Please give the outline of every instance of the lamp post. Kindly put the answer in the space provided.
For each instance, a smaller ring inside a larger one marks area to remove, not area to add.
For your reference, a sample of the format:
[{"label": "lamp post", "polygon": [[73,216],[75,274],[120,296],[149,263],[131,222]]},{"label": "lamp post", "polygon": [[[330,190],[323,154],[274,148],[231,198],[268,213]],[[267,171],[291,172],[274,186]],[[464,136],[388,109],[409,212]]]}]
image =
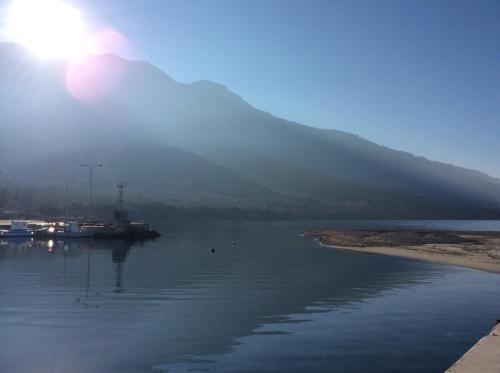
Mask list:
[{"label": "lamp post", "polygon": [[66,221],[68,218],[69,198],[69,181],[68,177],[64,176],[59,177],[64,181],[64,220]]},{"label": "lamp post", "polygon": [[103,165],[101,164],[81,164],[80,167],[87,167],[89,170],[89,204],[88,208],[89,210],[88,214],[90,220],[92,217],[92,198],[93,178],[93,171],[95,167],[103,167]]}]

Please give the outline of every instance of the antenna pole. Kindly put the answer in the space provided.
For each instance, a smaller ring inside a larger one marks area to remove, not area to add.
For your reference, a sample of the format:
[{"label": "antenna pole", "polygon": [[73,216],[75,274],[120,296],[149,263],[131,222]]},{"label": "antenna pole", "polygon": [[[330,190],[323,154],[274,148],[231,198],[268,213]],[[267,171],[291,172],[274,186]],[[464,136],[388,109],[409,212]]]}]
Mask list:
[{"label": "antenna pole", "polygon": [[125,182],[120,182],[116,184],[119,191],[118,200],[119,209],[123,211],[125,193],[125,189],[127,185],[127,183]]}]

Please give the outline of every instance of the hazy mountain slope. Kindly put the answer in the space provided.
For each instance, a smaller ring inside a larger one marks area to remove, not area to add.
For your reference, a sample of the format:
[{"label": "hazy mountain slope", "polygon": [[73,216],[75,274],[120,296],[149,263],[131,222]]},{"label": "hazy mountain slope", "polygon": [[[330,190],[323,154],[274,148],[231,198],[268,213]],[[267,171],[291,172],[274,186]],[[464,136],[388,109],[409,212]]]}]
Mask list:
[{"label": "hazy mountain slope", "polygon": [[115,182],[127,180],[127,194],[135,200],[152,201],[178,200],[201,204],[212,204],[213,202],[238,204],[243,202],[249,205],[256,205],[276,196],[273,192],[252,181],[246,180],[227,169],[200,157],[175,148],[154,144],[143,144],[124,147],[97,148],[87,151],[58,153],[6,169],[3,176],[10,181],[27,185],[56,186],[62,189],[66,177],[74,194],[86,198],[88,183],[88,169],[78,166],[83,163],[103,162],[104,167],[95,169],[94,178],[97,195],[110,197],[116,195]]},{"label": "hazy mountain slope", "polygon": [[[500,181],[481,173],[427,160],[421,157],[383,147],[347,133],[333,130],[321,130],[286,121],[255,109],[224,87],[214,83],[203,81],[186,85],[177,83],[150,65],[140,65],[143,74],[130,75],[122,83],[118,101],[132,103],[129,108],[135,117],[141,118],[141,112],[151,117],[150,131],[166,141],[204,156],[226,166],[247,177],[275,189],[299,194],[309,198],[323,198],[334,201],[344,197],[341,192],[342,187],[352,188],[353,183],[367,187],[409,192],[423,196],[459,204],[500,202]],[[319,195],[314,189],[314,185],[322,185],[324,192]],[[138,101],[136,91],[144,92]],[[331,183],[331,190],[325,187]]]},{"label": "hazy mountain slope", "polygon": [[145,140],[144,132],[141,128],[141,123],[132,118],[123,110],[111,110],[108,106],[96,105],[90,106],[80,102],[70,95],[65,85],[65,64],[57,61],[38,61],[25,52],[18,46],[0,43],[0,167],[4,167],[14,162],[20,162],[56,151],[74,150],[109,145],[117,145]]},{"label": "hazy mountain slope", "polygon": [[[397,151],[371,143],[356,136],[333,130],[321,130],[300,125],[276,118],[264,113],[246,113],[232,120],[233,128],[229,125],[220,131],[226,134],[222,139],[214,139],[201,144],[182,144],[187,148],[219,163],[238,171],[247,177],[279,190],[294,192],[307,192],[307,186],[331,183],[333,189],[319,195],[310,190],[309,197],[335,199],[338,194],[333,186],[339,185],[342,181],[371,188],[410,192],[421,196],[460,204],[479,203],[489,204],[493,201],[499,202],[500,184],[498,180],[482,173],[427,160],[407,153]],[[235,136],[227,135],[228,131]],[[237,136],[242,133],[241,140]],[[241,128],[243,122],[246,128]]]},{"label": "hazy mountain slope", "polygon": [[311,199],[374,206],[391,203],[415,205],[415,199],[440,201],[453,206],[497,205],[500,200],[500,184],[498,180],[481,173],[435,162],[377,145],[348,133],[332,130],[321,130],[280,119],[254,108],[224,87],[207,81],[184,84],[176,82],[149,63],[128,61],[112,55],[90,57],[86,63],[101,67],[97,75],[92,73],[84,78],[91,82],[105,80],[109,76],[120,75],[113,82],[112,89],[96,91],[99,99],[91,103],[75,99],[67,90],[67,72],[62,64],[35,64],[16,47],[5,45],[0,50],[0,54],[9,56],[0,60],[0,117],[2,136],[0,140],[0,167],[55,151],[82,149],[92,146],[115,145],[128,145],[147,141],[166,144],[192,152],[227,168],[247,179],[280,192]]}]

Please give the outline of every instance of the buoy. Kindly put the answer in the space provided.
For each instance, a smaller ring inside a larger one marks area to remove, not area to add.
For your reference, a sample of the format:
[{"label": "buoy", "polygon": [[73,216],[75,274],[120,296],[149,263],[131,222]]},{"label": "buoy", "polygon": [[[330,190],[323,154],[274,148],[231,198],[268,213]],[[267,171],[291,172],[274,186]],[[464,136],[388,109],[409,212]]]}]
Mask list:
[{"label": "buoy", "polygon": [[212,248],[211,251],[213,254],[215,252],[215,248]]}]

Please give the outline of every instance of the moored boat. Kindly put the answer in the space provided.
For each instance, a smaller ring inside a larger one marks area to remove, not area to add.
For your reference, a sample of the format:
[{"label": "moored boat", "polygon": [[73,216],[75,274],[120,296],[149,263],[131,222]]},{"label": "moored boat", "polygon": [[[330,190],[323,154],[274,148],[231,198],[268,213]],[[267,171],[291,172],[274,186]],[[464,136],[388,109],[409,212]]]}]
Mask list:
[{"label": "moored boat", "polygon": [[68,221],[64,223],[64,230],[57,230],[53,233],[56,237],[65,238],[80,238],[93,237],[95,233],[91,230],[87,229],[83,226],[81,226],[79,222],[75,221]]},{"label": "moored boat", "polygon": [[24,237],[26,238],[34,236],[34,231],[29,229],[29,222],[24,220],[11,220],[11,226],[9,230],[0,230],[0,238],[20,238]]}]

